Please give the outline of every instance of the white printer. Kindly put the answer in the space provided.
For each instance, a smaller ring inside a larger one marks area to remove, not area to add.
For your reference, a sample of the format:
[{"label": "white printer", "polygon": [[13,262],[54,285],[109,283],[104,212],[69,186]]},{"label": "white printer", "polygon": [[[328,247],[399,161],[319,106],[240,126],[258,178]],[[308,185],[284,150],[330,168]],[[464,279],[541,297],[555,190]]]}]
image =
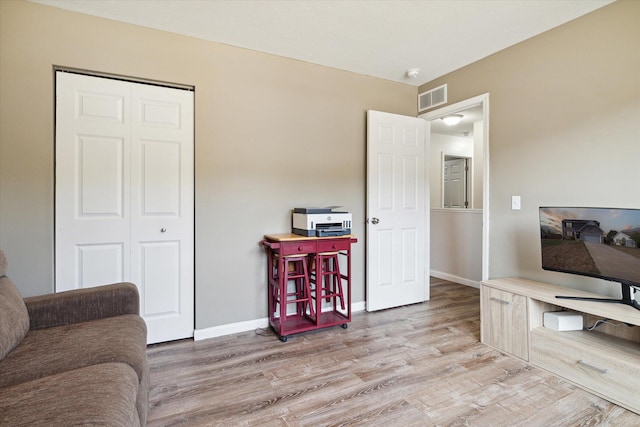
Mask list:
[{"label": "white printer", "polygon": [[345,212],[334,212],[331,206],[326,208],[295,208],[293,211],[293,233],[298,235],[322,237],[323,236],[339,236],[351,234],[352,221],[352,217],[351,213]]}]

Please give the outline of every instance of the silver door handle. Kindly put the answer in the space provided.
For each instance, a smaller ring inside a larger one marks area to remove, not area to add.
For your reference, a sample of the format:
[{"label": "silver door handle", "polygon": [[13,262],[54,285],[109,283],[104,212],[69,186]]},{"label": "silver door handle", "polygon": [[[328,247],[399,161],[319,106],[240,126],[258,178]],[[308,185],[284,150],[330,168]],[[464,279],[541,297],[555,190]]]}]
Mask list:
[{"label": "silver door handle", "polygon": [[379,223],[381,221],[378,218],[374,217],[371,219],[371,223],[375,225]]}]

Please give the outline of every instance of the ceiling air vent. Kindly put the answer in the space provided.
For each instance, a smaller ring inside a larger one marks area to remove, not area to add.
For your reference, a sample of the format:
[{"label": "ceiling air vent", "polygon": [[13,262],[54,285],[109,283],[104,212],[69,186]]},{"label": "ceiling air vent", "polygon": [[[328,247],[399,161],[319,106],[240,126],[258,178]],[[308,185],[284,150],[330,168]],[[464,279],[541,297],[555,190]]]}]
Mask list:
[{"label": "ceiling air vent", "polygon": [[447,85],[445,84],[443,85],[418,95],[418,108],[419,112],[443,104],[447,103]]}]

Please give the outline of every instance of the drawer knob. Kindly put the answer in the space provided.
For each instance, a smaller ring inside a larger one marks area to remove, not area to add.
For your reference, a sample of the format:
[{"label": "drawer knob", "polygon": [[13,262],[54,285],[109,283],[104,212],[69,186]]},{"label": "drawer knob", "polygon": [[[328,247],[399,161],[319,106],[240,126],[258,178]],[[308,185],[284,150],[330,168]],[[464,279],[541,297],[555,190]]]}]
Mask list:
[{"label": "drawer knob", "polygon": [[302,251],[303,249],[302,245],[301,247],[300,245],[298,248],[298,251]]},{"label": "drawer knob", "polygon": [[606,369],[600,368],[591,364],[586,361],[581,359],[577,363],[581,365],[601,373],[603,374],[607,374],[608,373],[608,369]]}]

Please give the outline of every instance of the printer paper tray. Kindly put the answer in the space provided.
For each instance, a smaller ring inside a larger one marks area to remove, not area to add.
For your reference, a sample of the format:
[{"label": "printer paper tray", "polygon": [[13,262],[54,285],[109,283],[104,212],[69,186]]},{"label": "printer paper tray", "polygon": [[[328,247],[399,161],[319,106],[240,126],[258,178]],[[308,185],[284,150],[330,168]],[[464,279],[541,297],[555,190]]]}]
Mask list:
[{"label": "printer paper tray", "polygon": [[351,233],[351,229],[347,228],[343,228],[337,229],[336,228],[330,229],[322,229],[310,230],[295,228],[293,228],[293,233],[299,235],[310,237],[340,236],[347,235]]},{"label": "printer paper tray", "polygon": [[318,229],[317,231],[316,229],[316,234],[318,237],[331,236],[341,236],[349,233],[346,229],[334,230],[336,229]]}]

